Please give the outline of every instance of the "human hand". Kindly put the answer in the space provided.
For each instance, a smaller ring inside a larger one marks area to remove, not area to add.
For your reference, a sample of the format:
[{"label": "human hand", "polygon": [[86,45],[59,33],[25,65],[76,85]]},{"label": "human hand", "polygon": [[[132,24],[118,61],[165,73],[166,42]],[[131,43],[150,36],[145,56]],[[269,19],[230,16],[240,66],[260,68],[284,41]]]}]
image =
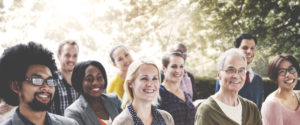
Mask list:
[{"label": "human hand", "polygon": [[7,104],[3,104],[5,105],[0,106],[0,115],[1,115],[9,111],[14,107]]}]

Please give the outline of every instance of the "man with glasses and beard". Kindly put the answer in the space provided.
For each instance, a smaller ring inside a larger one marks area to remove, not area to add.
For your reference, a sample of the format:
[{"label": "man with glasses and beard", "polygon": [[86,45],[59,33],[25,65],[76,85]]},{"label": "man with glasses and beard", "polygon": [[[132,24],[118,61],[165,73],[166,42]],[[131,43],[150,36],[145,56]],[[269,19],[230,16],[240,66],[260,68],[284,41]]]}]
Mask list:
[{"label": "man with glasses and beard", "polygon": [[57,69],[54,58],[53,57],[53,53],[44,48],[39,44],[30,41],[27,45],[21,44],[6,49],[0,59],[0,97],[4,99],[8,104],[15,106],[19,106],[12,118],[8,119],[3,125],[34,125],[32,124],[41,125],[61,125],[65,124],[70,125],[75,125],[79,124],[74,120],[46,112],[49,110],[53,96],[55,91],[55,87],[57,84],[57,76],[55,73]]}]

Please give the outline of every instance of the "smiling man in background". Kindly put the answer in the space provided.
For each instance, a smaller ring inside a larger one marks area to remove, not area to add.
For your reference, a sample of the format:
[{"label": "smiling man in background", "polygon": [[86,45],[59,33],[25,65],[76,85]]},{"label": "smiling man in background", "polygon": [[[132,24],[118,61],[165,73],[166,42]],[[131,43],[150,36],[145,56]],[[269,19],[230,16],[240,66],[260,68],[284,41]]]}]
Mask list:
[{"label": "smiling man in background", "polygon": [[59,45],[58,54],[57,56],[60,63],[60,71],[58,74],[59,82],[58,80],[58,85],[56,86],[56,90],[53,101],[51,106],[50,111],[51,112],[55,114],[64,115],[64,110],[76,100],[79,96],[78,92],[72,87],[71,77],[74,68],[77,63],[78,54],[79,50],[79,47],[76,42],[72,40],[67,40],[69,41],[65,41]]}]

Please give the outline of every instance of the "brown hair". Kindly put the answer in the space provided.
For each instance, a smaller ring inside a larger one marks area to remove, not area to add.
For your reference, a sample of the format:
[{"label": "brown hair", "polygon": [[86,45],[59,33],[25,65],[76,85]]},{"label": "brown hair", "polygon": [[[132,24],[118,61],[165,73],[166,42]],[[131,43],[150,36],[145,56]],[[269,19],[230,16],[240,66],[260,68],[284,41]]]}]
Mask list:
[{"label": "brown hair", "polygon": [[170,57],[172,56],[176,56],[180,57],[184,59],[181,53],[177,52],[170,52],[172,53],[168,53],[163,56],[162,63],[164,67],[167,67],[170,62]]},{"label": "brown hair", "polygon": [[59,46],[58,51],[58,55],[60,55],[62,50],[63,46],[67,44],[74,45],[76,46],[78,51],[79,51],[79,47],[77,43],[75,42],[77,41],[71,40],[65,40],[67,41],[63,41]]}]

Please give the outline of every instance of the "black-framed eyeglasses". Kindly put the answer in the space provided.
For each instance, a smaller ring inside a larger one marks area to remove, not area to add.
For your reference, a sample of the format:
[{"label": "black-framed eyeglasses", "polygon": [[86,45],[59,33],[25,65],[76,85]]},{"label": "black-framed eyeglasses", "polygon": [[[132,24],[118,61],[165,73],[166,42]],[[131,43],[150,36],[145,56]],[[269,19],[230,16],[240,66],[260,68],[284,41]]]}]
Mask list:
[{"label": "black-framed eyeglasses", "polygon": [[42,86],[44,82],[46,82],[48,86],[53,87],[55,87],[57,84],[57,79],[51,78],[46,79],[40,78],[27,78],[24,80],[31,82],[33,85]]},{"label": "black-framed eyeglasses", "polygon": [[227,68],[229,69],[225,69],[224,71],[229,74],[232,75],[236,73],[238,73],[238,75],[245,75],[246,73],[246,69],[244,68],[237,69],[233,68]]},{"label": "black-framed eyeglasses", "polygon": [[283,68],[279,69],[278,74],[282,76],[286,76],[287,72],[290,72],[288,73],[293,74],[297,72],[296,68],[292,66],[290,66],[290,67],[285,69]]}]

